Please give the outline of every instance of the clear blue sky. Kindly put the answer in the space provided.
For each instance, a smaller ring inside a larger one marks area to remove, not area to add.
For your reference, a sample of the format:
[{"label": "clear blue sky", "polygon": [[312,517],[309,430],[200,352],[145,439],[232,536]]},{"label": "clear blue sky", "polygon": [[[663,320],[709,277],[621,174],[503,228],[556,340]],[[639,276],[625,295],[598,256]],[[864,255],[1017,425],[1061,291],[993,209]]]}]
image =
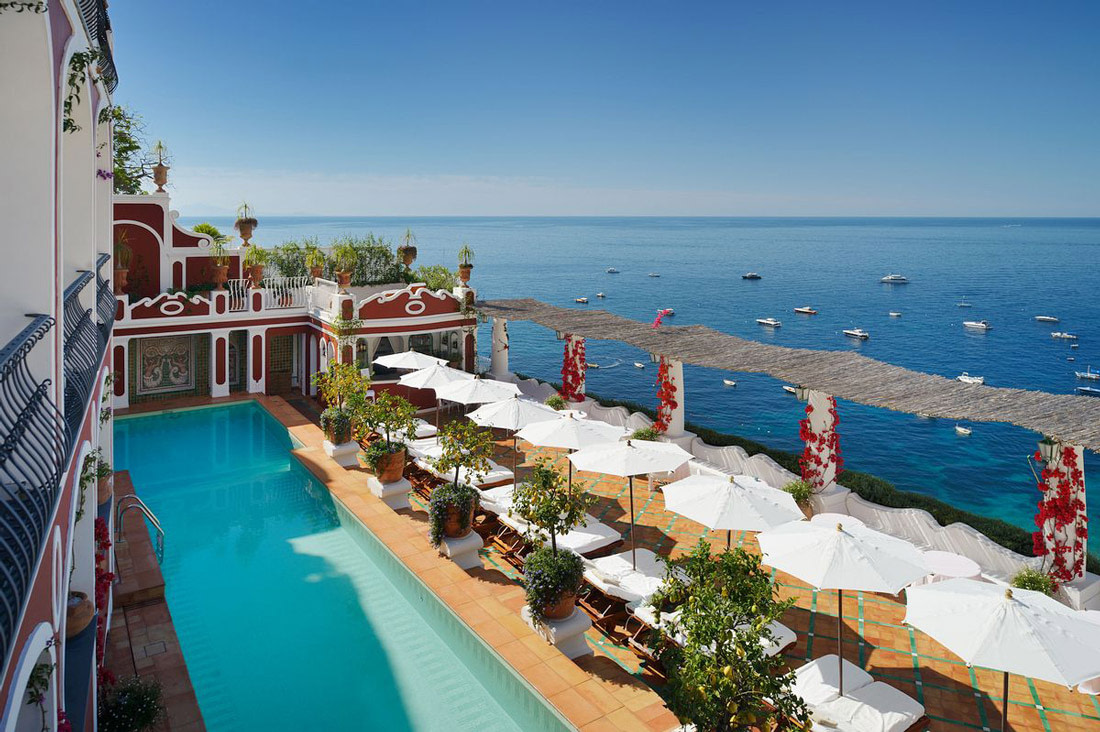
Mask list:
[{"label": "clear blue sky", "polygon": [[263,214],[371,215],[594,214],[807,215],[1100,215],[1100,2],[738,2],[344,2],[259,2],[255,0],[115,0],[110,7],[121,83],[115,98],[144,115],[151,138],[162,138],[173,153],[174,200],[185,215],[226,213],[245,197]]}]

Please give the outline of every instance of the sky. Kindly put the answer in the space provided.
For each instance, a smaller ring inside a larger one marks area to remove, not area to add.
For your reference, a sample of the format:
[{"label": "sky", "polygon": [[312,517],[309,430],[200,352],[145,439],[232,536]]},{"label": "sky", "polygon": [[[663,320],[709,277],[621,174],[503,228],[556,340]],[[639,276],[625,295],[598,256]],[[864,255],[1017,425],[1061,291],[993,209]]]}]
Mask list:
[{"label": "sky", "polygon": [[150,140],[162,139],[171,151],[173,206],[186,215],[226,215],[245,199],[262,215],[358,215],[1099,216],[1100,203],[1100,3],[1094,2],[653,2],[398,1],[114,0],[110,7],[120,84],[114,98],[143,116]]}]

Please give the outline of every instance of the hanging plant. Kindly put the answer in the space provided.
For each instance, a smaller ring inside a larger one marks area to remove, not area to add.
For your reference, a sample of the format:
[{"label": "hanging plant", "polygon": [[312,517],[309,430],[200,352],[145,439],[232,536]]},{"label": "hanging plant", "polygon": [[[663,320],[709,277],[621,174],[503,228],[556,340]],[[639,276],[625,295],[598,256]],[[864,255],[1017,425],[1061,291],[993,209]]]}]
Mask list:
[{"label": "hanging plant", "polygon": [[[70,133],[77,132],[83,128],[72,118],[74,106],[80,102],[82,85],[85,75],[101,57],[100,52],[93,49],[75,52],[70,59],[67,81],[67,92],[63,104],[63,131]],[[93,84],[95,80],[93,76]]]}]

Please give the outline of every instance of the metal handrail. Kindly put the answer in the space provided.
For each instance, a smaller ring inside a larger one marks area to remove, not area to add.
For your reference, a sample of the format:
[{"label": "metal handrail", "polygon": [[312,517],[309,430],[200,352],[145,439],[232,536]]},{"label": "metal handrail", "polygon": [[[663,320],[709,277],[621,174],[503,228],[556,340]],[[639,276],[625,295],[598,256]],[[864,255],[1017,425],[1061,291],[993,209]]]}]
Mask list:
[{"label": "metal handrail", "polygon": [[[127,543],[123,531],[123,520],[127,511],[135,508],[139,509],[155,528],[157,537],[157,541],[155,551],[158,561],[163,561],[165,533],[158,519],[141,498],[134,494],[127,494],[119,499],[116,504],[115,544]],[[128,505],[123,505],[129,500]]]}]

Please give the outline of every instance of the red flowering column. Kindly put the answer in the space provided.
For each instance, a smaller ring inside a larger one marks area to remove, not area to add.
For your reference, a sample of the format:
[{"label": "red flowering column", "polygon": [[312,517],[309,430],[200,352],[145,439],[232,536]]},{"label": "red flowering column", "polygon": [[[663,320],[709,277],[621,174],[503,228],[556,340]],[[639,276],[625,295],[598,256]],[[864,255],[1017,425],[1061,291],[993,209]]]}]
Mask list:
[{"label": "red flowering column", "polygon": [[[1050,460],[1043,465],[1038,486],[1042,496],[1038,505],[1039,510],[1035,520],[1038,530],[1033,533],[1033,548],[1035,555],[1044,557],[1046,570],[1058,584],[1074,581],[1084,576],[1088,531],[1086,510],[1083,453],[1083,448],[1057,443],[1045,443],[1049,448]],[[1041,463],[1043,456],[1038,450],[1033,457]]]},{"label": "red flowering column", "polygon": [[587,366],[585,351],[585,341],[583,337],[566,334],[565,340],[562,371],[562,396],[569,401],[579,402],[585,399],[585,378]]},{"label": "red flowering column", "polygon": [[806,445],[799,460],[802,472],[802,479],[811,484],[815,493],[820,493],[835,484],[843,465],[839,442],[839,436],[836,430],[839,419],[834,398],[822,392],[807,389],[806,418],[800,421],[800,437]]},{"label": "red flowering column", "polygon": [[507,320],[495,316],[492,320],[492,330],[490,364],[490,372],[493,378],[499,380],[510,380],[511,374],[509,366],[509,344],[507,326]]},{"label": "red flowering column", "polygon": [[657,388],[658,405],[657,418],[654,428],[672,438],[684,434],[683,368],[682,362],[662,356],[658,361]]}]

